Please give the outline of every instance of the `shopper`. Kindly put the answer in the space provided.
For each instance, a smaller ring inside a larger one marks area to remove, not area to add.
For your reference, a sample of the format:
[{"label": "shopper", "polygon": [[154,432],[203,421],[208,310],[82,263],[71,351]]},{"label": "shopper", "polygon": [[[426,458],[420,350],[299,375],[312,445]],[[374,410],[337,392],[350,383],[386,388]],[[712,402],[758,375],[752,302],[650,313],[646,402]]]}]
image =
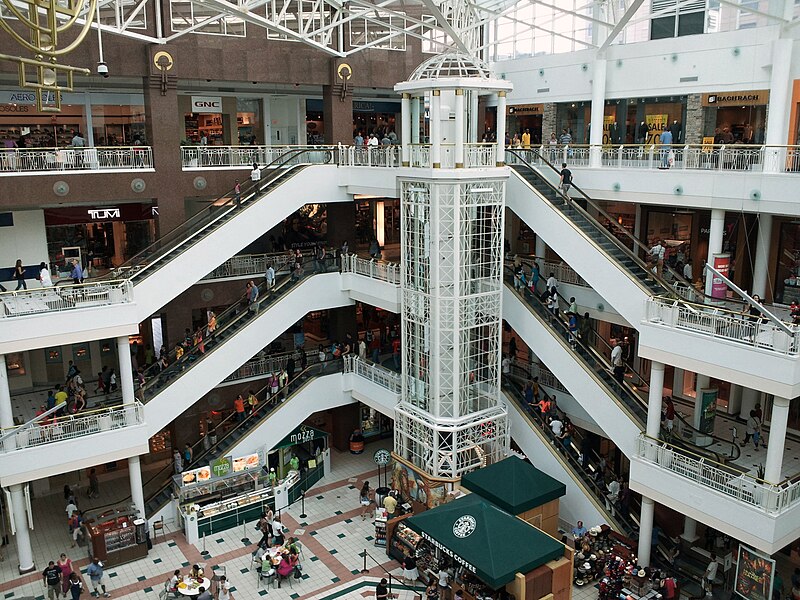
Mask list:
[{"label": "shopper", "polygon": [[62,553],[59,560],[57,562],[57,566],[61,569],[62,583],[62,591],[65,599],[70,589],[70,581],[73,571],[71,559],[69,559],[65,553]]},{"label": "shopper", "polygon": [[230,600],[230,589],[231,587],[225,575],[220,577],[218,585],[218,591],[217,600]]},{"label": "shopper", "polygon": [[363,522],[371,513],[370,507],[371,505],[370,491],[369,481],[365,481],[359,493],[359,502],[362,509],[361,517]]},{"label": "shopper", "polygon": [[265,279],[266,283],[267,291],[271,291],[274,287],[275,283],[275,271],[272,265],[270,264],[266,268]]},{"label": "shopper", "polygon": [[234,408],[236,415],[236,420],[240,423],[244,421],[245,417],[245,410],[244,399],[242,395],[238,394],[234,402]]},{"label": "shopper", "polygon": [[89,483],[88,498],[95,498],[99,497],[99,482],[95,468],[91,468],[89,474]]},{"label": "shopper", "polygon": [[41,262],[39,268],[39,273],[38,278],[40,283],[42,287],[50,287],[53,285],[51,276],[49,268],[45,262]]},{"label": "shopper", "polygon": [[174,468],[175,474],[180,474],[183,470],[183,460],[180,450],[176,449],[173,455]]},{"label": "shopper", "polygon": [[256,182],[260,181],[261,177],[261,171],[257,163],[254,163],[253,166],[250,176],[251,181]]},{"label": "shopper", "polygon": [[235,183],[233,193],[234,191],[234,201],[237,208],[240,204],[241,196],[241,187],[240,183],[238,179],[235,179]]},{"label": "shopper", "polygon": [[560,172],[560,177],[559,188],[562,194],[568,202],[570,200],[569,191],[571,187],[572,183],[572,175],[571,171],[567,167],[567,163],[562,161],[562,168]]},{"label": "shopper", "polygon": [[68,582],[72,600],[79,600],[84,588],[82,581],[77,572],[72,572],[69,578]]},{"label": "shopper", "polygon": [[405,584],[413,584],[419,577],[416,560],[414,557],[409,555],[403,561],[403,579]]},{"label": "shopper", "polygon": [[72,264],[73,266],[70,275],[72,279],[74,284],[78,284],[83,283],[84,279],[84,275],[80,265],[77,259],[73,259]]},{"label": "shopper", "polygon": [[712,552],[710,556],[710,561],[704,573],[703,579],[704,589],[706,593],[706,596],[713,596],[713,586],[718,570],[718,566],[716,554]]},{"label": "shopper", "polygon": [[21,259],[17,259],[13,272],[12,278],[16,280],[17,284],[15,291],[21,289],[27,289],[25,278],[25,270],[22,264]]},{"label": "shopper", "polygon": [[98,558],[94,557],[91,564],[87,567],[86,574],[89,576],[91,585],[93,589],[92,595],[99,596],[98,588],[102,589],[103,596],[107,598],[111,595],[107,592],[106,585],[106,580],[104,576],[103,565]]},{"label": "shopper", "polygon": [[389,593],[387,585],[387,579],[382,578],[376,586],[375,593],[376,600],[389,600]]},{"label": "shopper", "polygon": [[48,600],[57,600],[62,591],[62,569],[56,565],[53,561],[50,561],[47,568],[44,569],[42,575],[45,587],[47,591]]},{"label": "shopper", "polygon": [[612,339],[610,343],[612,347],[611,358],[611,363],[613,370],[614,377],[621,385],[624,380],[625,369],[622,357],[622,347],[616,339]]}]

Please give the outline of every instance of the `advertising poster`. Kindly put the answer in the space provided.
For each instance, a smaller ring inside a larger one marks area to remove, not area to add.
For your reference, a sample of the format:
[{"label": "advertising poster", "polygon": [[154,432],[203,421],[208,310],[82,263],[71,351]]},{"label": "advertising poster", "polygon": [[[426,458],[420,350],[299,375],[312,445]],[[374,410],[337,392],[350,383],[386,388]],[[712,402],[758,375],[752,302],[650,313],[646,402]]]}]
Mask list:
[{"label": "advertising poster", "polygon": [[771,600],[774,580],[775,561],[767,556],[761,554],[754,550],[740,544],[734,591],[740,596],[748,600]]},{"label": "advertising poster", "polygon": [[429,480],[409,466],[396,460],[391,475],[391,487],[400,491],[403,496],[424,505],[429,509],[434,508],[445,502],[448,490],[445,482]]},{"label": "advertising poster", "polygon": [[646,145],[659,144],[660,142],[660,134],[667,128],[668,118],[668,114],[657,114],[655,115],[646,115],[645,120],[648,130],[647,138],[645,143]]},{"label": "advertising poster", "polygon": [[713,150],[714,140],[715,140],[714,136],[704,136],[702,139],[702,146],[701,151],[705,153],[711,153]]},{"label": "advertising poster", "polygon": [[699,426],[699,430],[704,433],[713,433],[716,410],[716,403],[718,395],[718,388],[705,388],[701,390],[701,408],[702,412]]},{"label": "advertising poster", "polygon": [[230,456],[225,457],[221,457],[211,462],[210,466],[212,474],[214,478],[225,476],[231,472],[232,464],[232,460]]},{"label": "advertising poster", "polygon": [[[713,265],[716,270],[725,277],[729,277],[730,265],[730,254],[726,253],[713,255]],[[723,279],[712,273],[712,279],[711,296],[715,298],[725,299],[727,295],[728,286]]]},{"label": "advertising poster", "polygon": [[181,474],[182,482],[184,486],[191,486],[200,483],[208,482],[211,478],[211,470],[209,466],[205,466],[200,468],[184,471]]},{"label": "advertising poster", "polygon": [[239,472],[251,469],[257,469],[260,465],[259,455],[257,453],[235,458],[233,460],[233,472]]}]

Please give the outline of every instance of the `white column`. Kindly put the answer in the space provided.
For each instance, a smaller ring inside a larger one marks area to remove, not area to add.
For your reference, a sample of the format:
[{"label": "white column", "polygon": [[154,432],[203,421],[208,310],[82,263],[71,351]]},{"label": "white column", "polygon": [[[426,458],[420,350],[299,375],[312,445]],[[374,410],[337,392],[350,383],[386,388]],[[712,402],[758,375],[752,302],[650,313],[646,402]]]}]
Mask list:
[{"label": "white column", "polygon": [[702,421],[702,394],[701,390],[709,387],[710,379],[708,376],[697,373],[696,378],[695,392],[696,392],[693,421],[693,427],[699,430],[701,419]]},{"label": "white column", "polygon": [[597,58],[594,62],[593,71],[591,105],[590,138],[589,140],[592,147],[590,151],[590,167],[597,168],[601,167],[601,158],[604,112],[606,81],[607,61],[603,58]]},{"label": "white column", "polygon": [[132,404],[135,400],[132,365],[130,351],[129,340],[127,336],[122,336],[117,338],[117,351],[119,359],[120,370],[119,375],[119,384],[121,388],[123,404]]},{"label": "white column", "polygon": [[[540,259],[544,260],[546,253],[546,244],[542,237],[537,233],[535,243],[535,256]],[[541,264],[540,267],[545,268]]]},{"label": "white column", "polygon": [[415,97],[411,99],[411,144],[420,144],[420,122],[421,106],[425,99],[421,97],[419,98]]},{"label": "white column", "polygon": [[11,498],[11,505],[10,509],[14,520],[16,531],[15,537],[17,549],[18,567],[20,573],[28,573],[36,569],[33,559],[29,528],[28,516],[26,510],[26,503],[23,484],[14,484],[9,487]]},{"label": "white column", "polygon": [[263,96],[262,101],[263,114],[262,121],[262,133],[264,142],[264,145],[268,146],[272,144],[272,130],[271,107],[271,96]]},{"label": "white column", "polygon": [[758,295],[764,300],[766,293],[768,266],[768,262],[773,224],[773,218],[771,214],[760,213],[759,218],[753,277],[752,295]]},{"label": "white column", "polygon": [[[642,218],[641,204],[636,203],[635,213],[634,230],[633,235],[636,240],[640,239],[641,235],[641,224]],[[636,253],[638,253],[638,248],[634,239],[631,242],[632,246],[632,250]]]},{"label": "white column", "polygon": [[768,482],[773,483],[779,483],[782,479],[781,474],[789,412],[790,400],[786,398],[775,396],[773,401],[770,424],[769,439],[767,450],[764,479]]},{"label": "white column", "polygon": [[654,512],[654,501],[642,495],[639,533],[638,552],[638,564],[643,567],[648,567],[650,563],[651,546]]},{"label": "white column", "polygon": [[4,354],[0,354],[0,428],[9,428],[14,426],[13,411],[12,407],[9,383],[6,365],[6,358]]},{"label": "white column", "polygon": [[761,400],[761,391],[744,387],[741,394],[741,402],[739,410],[739,417],[747,421],[750,411],[755,409],[755,405]]},{"label": "white column", "polygon": [[139,512],[138,517],[146,520],[145,509],[145,505],[142,478],[140,457],[137,455],[129,457],[128,461],[129,471],[129,478],[131,493],[133,504]]},{"label": "white column", "polygon": [[410,149],[412,124],[411,107],[411,100],[409,94],[403,93],[401,101],[401,156],[402,166],[409,166],[410,162]]},{"label": "white column", "polygon": [[[710,228],[707,258],[707,263],[713,267],[713,255],[721,253],[724,229],[725,211],[720,209],[712,209],[711,214]],[[705,279],[705,295],[710,296],[712,287],[713,277],[709,272],[706,272]]]},{"label": "white column", "polygon": [[507,100],[505,91],[498,91],[496,135],[497,139],[496,150],[497,151],[496,166],[503,166],[505,163],[505,148],[506,126],[506,108]]},{"label": "white column", "polygon": [[455,163],[455,168],[464,168],[465,158],[465,124],[466,119],[464,90],[458,88],[455,92],[455,155],[454,159]]},{"label": "white column", "polygon": [[661,412],[664,382],[665,367],[664,363],[653,361],[651,367],[648,400],[648,411],[646,427],[646,434],[651,437],[658,438],[660,433]]},{"label": "white column", "polygon": [[479,125],[478,120],[479,94],[477,90],[470,90],[470,107],[469,111],[470,115],[470,130],[468,138],[469,143],[477,143],[479,140],[481,135],[478,130]]},{"label": "white column", "polygon": [[[787,133],[789,122],[790,90],[789,86],[793,47],[793,40],[790,38],[773,40],[771,67],[770,92],[768,111],[769,118],[766,125],[765,142],[766,146],[778,146],[787,144]],[[778,148],[768,148],[764,168],[764,172],[780,172],[784,170],[784,163],[780,158],[782,154]]]},{"label": "white column", "polygon": [[430,133],[431,155],[431,164],[432,168],[441,168],[441,96],[439,90],[433,90],[431,95],[430,108]]},{"label": "white column", "polygon": [[690,543],[695,542],[698,538],[696,531],[697,527],[697,521],[685,515],[684,520],[684,529],[681,538]]}]

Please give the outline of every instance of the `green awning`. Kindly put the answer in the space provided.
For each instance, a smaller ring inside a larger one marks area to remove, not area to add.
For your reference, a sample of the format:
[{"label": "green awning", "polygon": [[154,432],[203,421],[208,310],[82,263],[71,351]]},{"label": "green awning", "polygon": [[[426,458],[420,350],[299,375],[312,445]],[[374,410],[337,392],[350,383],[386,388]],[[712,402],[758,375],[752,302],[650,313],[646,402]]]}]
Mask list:
[{"label": "green awning", "polygon": [[329,433],[307,425],[300,425],[276,445],[272,450],[284,448],[327,437]]},{"label": "green awning", "polygon": [[471,472],[463,476],[461,482],[463,487],[486,498],[501,508],[515,515],[519,514],[565,495],[566,489],[564,484],[546,474],[527,462],[515,456],[510,456],[504,460]]},{"label": "green awning", "polygon": [[452,559],[465,566],[487,585],[496,590],[512,580],[517,572],[526,573],[552,560],[558,559],[564,555],[564,545],[515,516],[511,515],[477,494],[469,494],[456,500],[408,518],[405,523]]}]

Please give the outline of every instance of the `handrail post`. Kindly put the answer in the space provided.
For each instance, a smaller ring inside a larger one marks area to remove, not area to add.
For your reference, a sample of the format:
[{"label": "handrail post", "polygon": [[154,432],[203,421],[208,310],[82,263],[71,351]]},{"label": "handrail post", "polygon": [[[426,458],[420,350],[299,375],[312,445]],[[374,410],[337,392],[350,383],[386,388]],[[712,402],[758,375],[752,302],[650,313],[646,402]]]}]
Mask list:
[{"label": "handrail post", "polygon": [[723,170],[724,161],[725,149],[726,149],[725,145],[720,146],[719,157],[717,168],[719,170]]},{"label": "handrail post", "polygon": [[682,165],[682,169],[685,170],[688,168],[688,161],[689,153],[690,149],[688,144],[685,144],[683,150]]}]

